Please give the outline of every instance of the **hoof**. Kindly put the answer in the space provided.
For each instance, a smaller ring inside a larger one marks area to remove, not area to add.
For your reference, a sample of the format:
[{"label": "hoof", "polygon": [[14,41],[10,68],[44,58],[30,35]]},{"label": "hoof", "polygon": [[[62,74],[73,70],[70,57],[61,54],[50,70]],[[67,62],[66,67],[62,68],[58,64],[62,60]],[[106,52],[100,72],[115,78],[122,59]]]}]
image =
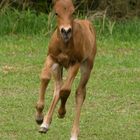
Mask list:
[{"label": "hoof", "polygon": [[49,128],[43,127],[42,126],[39,130],[39,133],[43,133],[43,134],[47,133],[48,129]]},{"label": "hoof", "polygon": [[39,125],[42,124],[43,120],[43,119],[38,120],[40,119],[36,119],[36,123]]},{"label": "hoof", "polygon": [[59,119],[63,119],[65,117],[65,113],[64,115],[60,115],[58,112],[58,115],[57,115]]},{"label": "hoof", "polygon": [[58,116],[57,114],[58,118],[63,119],[65,117],[66,111],[64,108],[63,110],[61,109],[58,110]]},{"label": "hoof", "polygon": [[35,119],[37,124],[40,125],[44,122],[43,121],[44,116],[42,115],[40,116],[36,116],[36,118]]},{"label": "hoof", "polygon": [[43,124],[40,126],[39,133],[47,133],[48,129],[49,129],[49,125],[47,124]]}]

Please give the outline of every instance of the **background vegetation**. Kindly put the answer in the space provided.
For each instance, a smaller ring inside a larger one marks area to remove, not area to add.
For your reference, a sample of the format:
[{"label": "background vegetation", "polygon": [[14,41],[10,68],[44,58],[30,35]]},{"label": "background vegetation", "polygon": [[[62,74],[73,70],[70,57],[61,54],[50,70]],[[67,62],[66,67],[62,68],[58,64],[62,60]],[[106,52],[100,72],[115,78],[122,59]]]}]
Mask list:
[{"label": "background vegetation", "polygon": [[[35,105],[38,97],[39,83],[39,75],[47,53],[47,47],[50,37],[56,26],[55,19],[53,12],[42,12],[41,4],[38,4],[38,1],[34,1],[36,3],[37,11],[29,5],[24,7],[22,4],[29,1],[19,1],[22,2],[20,7],[16,0],[15,3],[8,1],[1,1],[0,20],[0,99],[0,140],[65,140],[69,139],[73,120],[75,105],[74,96],[77,84],[80,78],[78,74],[73,85],[72,92],[67,105],[67,114],[64,120],[57,119],[57,108],[54,114],[52,125],[47,135],[42,135],[37,132],[38,128],[34,120],[35,110]],[[77,12],[76,18],[90,18],[96,28],[97,36],[97,43],[98,51],[94,67],[87,88],[87,96],[82,110],[80,126],[81,130],[79,140],[140,140],[140,131],[140,62],[139,56],[140,52],[140,20],[137,14],[133,14],[136,16],[129,16],[132,18],[127,18],[127,14],[122,18],[118,18],[118,16],[108,16],[106,12],[100,12],[100,10],[87,11],[85,16],[82,12]],[[46,112],[52,99],[53,87],[53,82],[52,80],[46,93],[46,101],[45,112]]]},{"label": "background vegetation", "polygon": [[[130,18],[134,16],[140,16],[140,1],[138,0],[74,0],[76,7],[77,10],[82,12],[85,14],[91,15],[95,14],[100,16],[105,12],[107,16],[109,16],[113,18],[120,18],[118,19],[126,18]],[[53,0],[1,0],[0,5],[0,9],[8,6],[13,7],[17,9],[24,10],[29,8],[36,11],[37,13],[42,12],[46,13],[50,12],[52,5],[52,1],[55,1]]]}]

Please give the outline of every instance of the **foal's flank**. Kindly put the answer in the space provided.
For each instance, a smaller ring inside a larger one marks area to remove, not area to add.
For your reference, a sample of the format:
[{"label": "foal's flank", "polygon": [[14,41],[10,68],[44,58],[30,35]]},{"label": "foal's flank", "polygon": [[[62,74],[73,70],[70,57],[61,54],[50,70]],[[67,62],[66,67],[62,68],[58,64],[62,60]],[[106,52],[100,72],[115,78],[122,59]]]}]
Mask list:
[{"label": "foal's flank", "polygon": [[[39,131],[41,133],[46,133],[48,130],[52,120],[52,116],[55,108],[59,100],[62,101],[58,110],[58,118],[64,118],[66,113],[66,106],[65,108],[66,103],[71,91],[72,84],[80,68],[81,76],[76,92],[76,107],[74,121],[73,126],[71,132],[71,136],[70,140],[78,140],[79,130],[80,114],[83,102],[84,102],[86,94],[86,86],[89,79],[90,75],[93,65],[96,53],[96,38],[95,31],[90,21],[86,20],[82,20],[74,19],[73,16],[74,10],[74,6],[71,0],[56,0],[54,3],[54,10],[56,14],[57,22],[57,28],[53,34],[50,41],[48,48],[48,52],[45,64],[41,74],[41,84],[39,94],[39,98],[36,107],[36,120],[38,124],[41,124]],[[54,79],[54,95],[50,106],[46,115],[43,117],[43,111],[45,99],[45,92],[51,78],[52,76]],[[66,68],[68,72],[65,82],[63,82],[63,68]]]}]

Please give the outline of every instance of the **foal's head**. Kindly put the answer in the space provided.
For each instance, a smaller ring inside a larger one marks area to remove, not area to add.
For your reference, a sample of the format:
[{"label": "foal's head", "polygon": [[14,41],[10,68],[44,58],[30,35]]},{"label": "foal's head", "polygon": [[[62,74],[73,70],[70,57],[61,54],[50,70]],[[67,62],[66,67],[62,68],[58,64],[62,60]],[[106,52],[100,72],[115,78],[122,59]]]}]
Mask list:
[{"label": "foal's head", "polygon": [[57,17],[58,29],[59,34],[60,32],[61,37],[66,44],[70,39],[72,37],[72,33],[73,19],[74,7],[72,1],[73,0],[55,0],[54,7],[55,13]]}]

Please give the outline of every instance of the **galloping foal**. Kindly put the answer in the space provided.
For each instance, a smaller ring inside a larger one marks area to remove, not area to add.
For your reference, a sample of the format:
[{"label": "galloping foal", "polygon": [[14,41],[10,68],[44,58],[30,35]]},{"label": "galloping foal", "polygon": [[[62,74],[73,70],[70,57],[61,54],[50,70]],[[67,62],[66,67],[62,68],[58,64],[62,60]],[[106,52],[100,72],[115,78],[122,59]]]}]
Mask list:
[{"label": "galloping foal", "polygon": [[[49,44],[48,53],[44,67],[41,74],[41,85],[39,95],[39,99],[36,106],[36,120],[38,124],[41,124],[39,132],[46,133],[51,123],[54,110],[59,99],[61,100],[61,104],[58,111],[58,115],[61,119],[65,116],[66,110],[65,106],[67,99],[69,96],[71,91],[71,87],[75,77],[79,69],[81,70],[81,78],[78,87],[76,91],[76,108],[75,117],[72,129],[71,136],[71,140],[77,140],[79,132],[79,123],[81,108],[85,98],[86,94],[86,85],[90,76],[93,65],[96,52],[96,41],[95,32],[93,28],[91,23],[87,20],[77,20],[73,19],[74,8],[73,4],[71,0],[55,0],[54,4],[54,8],[57,20],[57,24],[58,24],[57,28],[53,34],[51,40]],[[47,115],[43,117],[43,113],[42,113],[44,106],[44,101],[45,91],[51,78],[53,75],[55,81],[54,84],[54,94],[53,99],[49,108]],[[65,82],[63,82],[62,75],[63,67],[68,70],[68,74]]]}]

